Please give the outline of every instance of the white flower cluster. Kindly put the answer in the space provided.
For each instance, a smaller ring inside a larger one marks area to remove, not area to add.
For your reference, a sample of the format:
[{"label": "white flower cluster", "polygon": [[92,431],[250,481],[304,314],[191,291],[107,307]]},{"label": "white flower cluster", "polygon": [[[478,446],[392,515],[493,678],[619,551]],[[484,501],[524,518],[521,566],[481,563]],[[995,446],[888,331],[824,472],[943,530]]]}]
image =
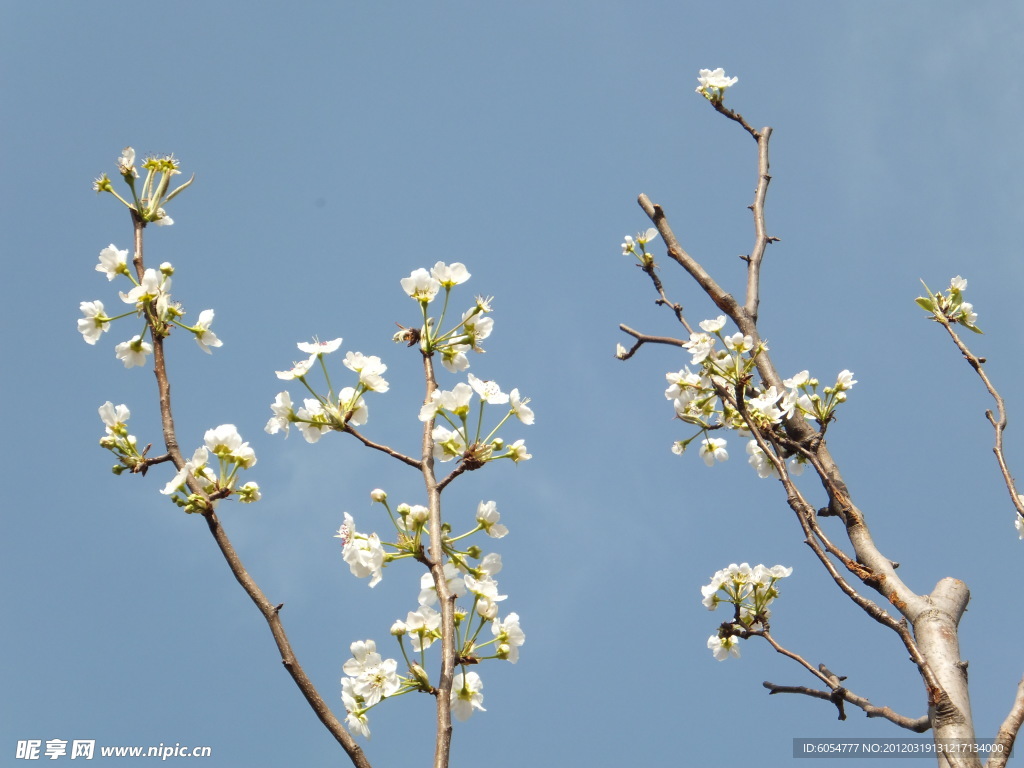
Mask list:
[{"label": "white flower cluster", "polygon": [[639,260],[640,265],[649,267],[653,265],[653,255],[647,251],[647,244],[658,237],[658,230],[652,227],[641,233],[637,234],[635,239],[627,235],[621,245],[623,255],[633,254]]},{"label": "white flower cluster", "polygon": [[[234,425],[226,424],[206,431],[203,445],[196,449],[193,455],[160,492],[171,497],[173,501],[189,513],[205,511],[202,500],[189,492],[186,484],[189,474],[199,482],[205,494],[214,497],[213,504],[220,498],[235,494],[242,503],[260,501],[261,495],[257,482],[248,482],[236,488],[239,471],[251,468],[257,461],[254,451],[248,442],[244,442]],[[211,455],[216,459],[218,467],[216,473],[210,465]]]},{"label": "white flower cluster", "polygon": [[721,103],[726,89],[738,83],[738,78],[726,76],[722,67],[714,70],[700,69],[698,79],[699,84],[696,91],[712,102]]},{"label": "white flower cluster", "polygon": [[[481,342],[492,334],[493,320],[485,315],[492,311],[491,298],[477,297],[475,305],[462,313],[460,322],[446,332],[439,332],[444,322],[451,290],[455,286],[466,282],[471,276],[464,264],[456,262],[449,265],[439,260],[429,272],[423,268],[415,269],[409,277],[401,279],[400,283],[405,293],[419,303],[423,314],[423,325],[419,330],[404,328],[393,336],[395,341],[405,341],[412,345],[418,342],[425,354],[440,353],[442,365],[452,373],[464,371],[470,366],[466,352],[484,352]],[[428,307],[444,288],[444,305],[440,317],[436,320],[428,316]]]},{"label": "white flower cluster", "polygon": [[98,408],[99,415],[105,426],[105,435],[100,440],[100,445],[115,454],[120,462],[112,468],[115,474],[120,474],[126,469],[134,471],[145,466],[144,458],[137,448],[137,438],[128,432],[127,422],[130,417],[130,412],[126,405],[122,404],[115,406],[108,401]]},{"label": "white flower cluster", "polygon": [[[515,612],[500,618],[499,604],[508,597],[500,593],[496,576],[502,569],[501,556],[493,552],[482,557],[476,546],[464,551],[456,550],[455,543],[480,531],[495,539],[507,535],[494,501],[480,501],[476,513],[476,526],[463,535],[445,538],[445,550],[453,559],[443,567],[447,590],[458,599],[472,600],[471,608],[456,606],[456,644],[462,664],[476,664],[486,659],[498,659],[516,663],[526,638]],[[393,514],[385,490],[373,489],[370,500],[385,506],[398,536],[398,544],[384,544],[377,533],[360,533],[349,513],[335,537],[342,540],[342,556],[355,577],[370,577],[369,586],[373,587],[382,579],[382,570],[390,561],[418,556],[423,550],[429,515],[427,507],[400,503]],[[352,643],[353,658],[343,666],[347,677],[342,679],[342,698],[348,714],[347,723],[354,731],[370,737],[367,711],[385,698],[417,690],[431,690],[426,671],[418,664],[410,664],[408,677],[399,676],[394,660],[382,661],[373,640]],[[421,575],[417,608],[393,624],[389,633],[398,640],[404,658],[408,659],[404,643],[408,637],[411,649],[423,659],[423,653],[441,638],[441,613],[437,610],[438,592],[430,572]],[[476,708],[484,712],[482,690],[483,684],[477,672],[463,670],[455,675],[449,704],[456,719],[466,720]],[[491,639],[483,643],[478,637],[486,624],[490,626]]]},{"label": "white flower cluster", "polygon": [[[496,382],[480,380],[470,372],[467,383],[460,382],[451,390],[434,390],[419,412],[419,419],[424,423],[441,417],[451,428],[437,424],[432,431],[434,459],[443,462],[462,458],[472,469],[492,460],[507,458],[516,463],[532,458],[522,439],[508,445],[496,435],[499,428],[514,414],[525,426],[534,424],[534,413],[528,405],[530,398],[521,398],[518,388],[504,394]],[[508,405],[509,409],[499,424],[486,436],[481,436],[483,410],[486,405]],[[470,439],[469,417],[474,393],[479,400],[480,418],[476,420],[476,431]]]},{"label": "white flower cluster", "polygon": [[732,620],[723,624],[716,633],[709,638],[707,645],[717,660],[725,660],[730,654],[739,658],[738,640],[744,633],[764,630],[770,615],[769,606],[779,594],[775,584],[781,579],[791,575],[793,569],[779,565],[769,568],[761,564],[752,567],[744,563],[739,565],[733,564],[716,572],[708,584],[702,587],[703,605],[710,610],[715,610],[719,604],[726,603],[734,606],[734,616]]},{"label": "white flower cluster", "polygon": [[967,280],[958,275],[951,279],[949,288],[943,293],[932,293],[926,284],[927,297],[918,297],[915,302],[924,309],[932,314],[932,319],[936,320],[941,317],[948,322],[957,323],[976,333],[983,333],[976,325],[978,316],[974,309],[972,304],[963,300],[963,293],[967,287]]},{"label": "white flower cluster", "polygon": [[210,328],[214,318],[214,312],[211,308],[200,312],[195,326],[188,326],[178,320],[186,314],[177,303],[172,303],[170,298],[171,276],[174,272],[172,265],[165,262],[158,270],[149,268],[144,271],[141,281],[137,280],[127,266],[127,251],[112,244],[101,250],[96,270],[105,273],[109,281],[120,275],[127,277],[135,286],[127,292],[118,292],[122,301],[134,308],[116,316],[107,316],[103,301],[82,301],[80,307],[83,317],[78,320],[78,329],[87,343],[93,346],[114,320],[133,315],[144,319],[141,331],[129,340],[115,346],[116,357],[128,368],[144,365],[146,356],[153,353],[153,345],[145,339],[150,332],[148,321],[152,320],[163,335],[174,325],[191,332],[200,348],[209,354],[213,348],[222,346],[222,342]]},{"label": "white flower cluster", "polygon": [[[273,415],[266,424],[265,431],[271,435],[283,430],[287,436],[290,424],[295,423],[307,442],[314,443],[327,431],[344,431],[347,425],[360,426],[366,423],[369,411],[362,395],[368,392],[386,393],[390,387],[382,374],[388,369],[378,356],[367,356],[359,352],[347,352],[343,364],[358,376],[356,387],[345,387],[335,393],[331,385],[324,360],[324,356],[340,349],[342,338],[326,341],[301,342],[297,344],[299,350],[308,354],[308,358],[294,364],[291,369],[277,372],[277,378],[284,380],[298,380],[308,388],[315,397],[304,399],[302,408],[295,409],[288,391],[279,392],[271,406]],[[327,395],[317,394],[310,386],[306,377],[318,361],[328,383]]]},{"label": "white flower cluster", "polygon": [[[691,365],[700,366],[697,372],[687,368],[665,374],[668,385],[664,396],[672,402],[676,417],[700,429],[691,438],[674,442],[672,451],[681,455],[693,440],[701,436],[699,454],[708,466],[728,459],[727,440],[709,435],[710,430],[729,429],[749,438],[751,423],[759,431],[769,433],[797,412],[823,426],[831,419],[836,406],[846,400],[846,393],[856,382],[851,371],[840,371],[834,386],[823,389],[824,397],[816,392],[820,383],[805,371],[783,381],[784,392],[772,386],[758,390],[747,385],[756,372],[756,357],[768,347],[763,341],[755,343],[751,336],[738,333],[726,335],[722,332],[727,318],[723,315],[699,323],[701,332],[694,332],[682,346],[691,353]],[[763,452],[756,440],[751,439],[747,446],[749,462],[762,478],[777,476],[776,463]],[[742,411],[731,398],[721,398],[721,393],[733,394],[741,384],[743,393]],[[791,474],[801,474],[804,458],[794,456],[789,459]],[[720,340],[725,348],[716,347]]]}]

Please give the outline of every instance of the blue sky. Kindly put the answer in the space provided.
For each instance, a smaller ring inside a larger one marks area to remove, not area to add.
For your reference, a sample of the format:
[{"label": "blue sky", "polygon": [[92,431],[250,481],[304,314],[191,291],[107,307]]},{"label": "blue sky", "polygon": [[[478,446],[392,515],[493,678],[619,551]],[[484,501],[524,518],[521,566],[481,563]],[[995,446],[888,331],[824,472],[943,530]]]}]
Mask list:
[{"label": "blue sky", "polygon": [[[91,738],[102,744],[204,744],[214,749],[205,766],[320,765],[343,757],[284,674],[263,620],[228,573],[200,519],[182,514],[157,492],[170,474],[157,466],[147,478],[111,476],[95,409],[106,400],[129,404],[141,443],[158,438],[152,368],[125,370],[113,356],[123,325],[89,348],[75,330],[79,301],[117,298],[93,264],[106,244],[130,245],[130,220],[114,201],[89,189],[128,143],[142,153],[174,153],[197,182],[173,204],[174,227],[147,230],[148,259],[176,265],[174,292],[192,314],[213,306],[223,347],[208,358],[182,335],[170,346],[178,434],[189,452],[209,427],[233,422],[256,449],[264,501],[254,506],[222,505],[221,517],[250,571],[283,613],[293,646],[325,697],[341,712],[338,680],[352,640],[377,637],[414,606],[418,571],[394,566],[374,591],[349,575],[332,536],[346,510],[370,528],[372,487],[416,504],[417,474],[332,434],[315,446],[263,434],[280,369],[299,357],[293,344],[316,335],[386,360],[393,391],[372,400],[368,435],[414,451],[421,389],[415,357],[389,341],[397,322],[416,322],[398,279],[439,260],[464,262],[473,274],[463,293],[496,295],[495,332],[473,371],[532,397],[538,424],[523,431],[534,460],[466,475],[445,494],[450,515],[469,517],[480,499],[495,499],[512,533],[499,543],[508,609],[519,612],[528,638],[518,665],[483,665],[487,711],[456,727],[454,765],[489,765],[743,763],[736,745],[757,749],[760,765],[790,765],[792,737],[908,736],[853,712],[844,724],[820,701],[767,696],[760,681],[812,685],[801,669],[750,642],[739,661],[714,662],[704,643],[722,618],[701,608],[699,587],[730,561],[792,565],[772,626],[782,643],[844,675],[857,693],[914,717],[925,713],[920,682],[897,641],[840,599],[807,549],[777,483],[757,480],[735,439],[732,460],[712,468],[668,448],[686,433],[663,396],[664,376],[688,358],[664,348],[620,364],[613,357],[620,322],[654,333],[677,332],[618,243],[649,225],[634,201],[642,191],[664,206],[683,244],[731,290],[741,290],[755,168],[754,143],[693,93],[699,68],[721,66],[740,79],[727,101],[754,124],[774,126],[768,229],[779,238],[766,262],[760,326],[786,376],[807,367],[823,380],[848,367],[859,382],[829,433],[830,446],[882,549],[919,593],[946,575],[964,579],[974,596],[960,629],[979,737],[993,737],[1020,677],[1019,542],[992,455],[982,390],[954,349],[913,304],[922,277],[935,289],[962,273],[986,334],[975,345],[1011,405],[1010,466],[1024,462],[1014,415],[1019,413],[1022,165],[1021,10],[1003,3],[732,3],[720,9],[677,3],[237,3],[3,3],[0,36],[4,186],[0,218],[7,245],[4,299],[5,525],[0,562],[9,607],[3,649],[0,748],[10,761],[18,739]],[[408,696],[374,710],[368,753],[377,766],[424,759],[431,742],[431,701]],[[718,313],[666,264],[665,284],[694,322]]]}]

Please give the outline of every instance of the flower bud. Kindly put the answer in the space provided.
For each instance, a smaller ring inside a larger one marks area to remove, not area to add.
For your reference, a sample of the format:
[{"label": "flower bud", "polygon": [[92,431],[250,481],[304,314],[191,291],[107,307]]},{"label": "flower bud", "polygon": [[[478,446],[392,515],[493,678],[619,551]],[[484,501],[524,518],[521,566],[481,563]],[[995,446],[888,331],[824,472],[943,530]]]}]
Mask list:
[{"label": "flower bud", "polygon": [[433,689],[426,671],[418,664],[412,663],[409,668],[410,672],[420,685],[422,689],[429,691]]},{"label": "flower bud", "polygon": [[377,488],[372,491],[370,495],[372,501],[378,503],[383,503],[387,499],[387,495],[385,491],[381,489]]}]

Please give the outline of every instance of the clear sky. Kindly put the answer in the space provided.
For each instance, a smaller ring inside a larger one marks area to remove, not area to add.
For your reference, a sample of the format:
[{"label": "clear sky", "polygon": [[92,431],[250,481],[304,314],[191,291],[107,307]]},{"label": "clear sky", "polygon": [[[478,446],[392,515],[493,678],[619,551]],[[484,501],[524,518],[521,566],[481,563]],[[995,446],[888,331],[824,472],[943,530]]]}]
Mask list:
[{"label": "clear sky", "polygon": [[[495,295],[495,331],[473,371],[532,397],[538,423],[508,436],[526,438],[534,460],[466,475],[447,492],[449,514],[468,517],[481,499],[495,499],[512,533],[495,547],[505,557],[501,583],[528,636],[518,665],[483,664],[486,711],[455,727],[454,765],[576,765],[791,764],[792,737],[910,736],[852,711],[845,723],[823,702],[767,695],[760,683],[814,684],[799,668],[751,640],[739,660],[714,661],[704,644],[723,617],[701,607],[700,585],[732,561],[793,566],[775,607],[773,633],[814,663],[824,662],[861,695],[913,717],[925,714],[921,682],[896,639],[842,600],[806,547],[777,482],[757,479],[735,439],[731,461],[712,467],[668,450],[686,431],[663,396],[665,372],[683,367],[688,356],[662,347],[623,364],[613,358],[620,321],[654,334],[678,332],[618,243],[649,224],[634,201],[642,191],[664,206],[684,246],[732,290],[741,291],[755,169],[754,143],[694,93],[698,69],[722,67],[740,79],[727,98],[752,124],[774,126],[768,227],[778,237],[765,264],[761,327],[785,376],[806,368],[825,381],[846,367],[859,379],[828,440],[882,550],[919,593],[947,575],[964,579],[974,595],[961,627],[979,737],[993,737],[1020,677],[1019,542],[993,459],[983,391],[957,353],[913,303],[923,277],[934,289],[962,273],[986,334],[975,341],[1012,408],[1007,458],[1022,466],[1020,326],[1024,11],[1011,3],[612,2],[431,3],[87,2],[0,3],[3,277],[4,523],[0,559],[7,610],[1,640],[0,764],[11,765],[18,739],[94,739],[106,745],[209,744],[211,768],[341,764],[344,757],[284,673],[263,620],[230,575],[201,519],[184,515],[157,492],[171,473],[159,466],[145,478],[111,475],[96,408],[106,400],[128,403],[142,444],[159,439],[152,368],[124,370],[112,348],[130,334],[119,324],[93,348],[74,330],[81,300],[118,301],[94,266],[105,245],[130,246],[130,219],[114,201],[89,189],[128,143],[142,153],[175,153],[196,183],[173,204],[174,227],[146,230],[149,261],[175,264],[174,292],[191,314],[212,306],[224,346],[208,358],[181,334],[170,350],[179,437],[189,453],[214,425],[233,422],[257,450],[262,503],[221,505],[221,518],[249,569],[282,612],[299,659],[340,715],[339,679],[350,641],[372,637],[383,647],[389,625],[414,607],[419,571],[396,565],[374,591],[348,573],[333,535],[347,510],[371,527],[370,489],[383,486],[397,500],[420,502],[417,474],[334,434],[315,444],[263,434],[279,371],[298,358],[295,341],[343,336],[347,349],[383,356],[393,391],[372,399],[367,435],[415,451],[421,388],[415,355],[390,342],[396,323],[416,322],[398,279],[439,260],[464,262],[473,275],[462,296]],[[410,696],[374,709],[368,755],[377,766],[423,763],[431,747],[431,700]],[[718,313],[666,263],[665,283],[693,322]]]}]

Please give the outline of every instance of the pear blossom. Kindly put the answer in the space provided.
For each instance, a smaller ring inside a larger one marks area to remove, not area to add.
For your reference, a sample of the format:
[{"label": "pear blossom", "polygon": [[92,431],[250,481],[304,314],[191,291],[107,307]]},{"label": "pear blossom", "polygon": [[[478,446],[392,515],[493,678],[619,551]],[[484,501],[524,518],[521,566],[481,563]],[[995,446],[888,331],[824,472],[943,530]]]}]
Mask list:
[{"label": "pear blossom", "polygon": [[532,454],[528,453],[523,439],[516,441],[509,446],[507,456],[513,460],[517,465],[520,461],[532,459]]},{"label": "pear blossom", "polygon": [[170,289],[170,278],[162,275],[157,270],[150,268],[145,270],[141,282],[127,293],[119,292],[120,297],[126,304],[135,304],[137,309],[141,310],[145,303],[156,301]]},{"label": "pear blossom", "polygon": [[469,361],[466,353],[473,348],[467,344],[451,344],[440,347],[442,366],[451,373],[459,373],[469,368]]},{"label": "pear blossom", "polygon": [[[458,596],[465,594],[465,584],[463,576],[455,565],[449,562],[444,565],[444,572],[448,590],[452,594]],[[418,598],[418,603],[422,606],[431,606],[437,603],[438,597],[432,575],[428,572],[422,575],[420,581],[421,589]]]},{"label": "pear blossom", "polygon": [[95,266],[96,271],[106,273],[108,281],[112,281],[118,274],[127,274],[127,259],[128,249],[120,250],[113,244],[111,244],[102,250],[99,255],[99,264]]},{"label": "pear blossom", "polygon": [[211,471],[205,467],[210,456],[206,447],[199,447],[192,456],[160,492],[165,495],[170,495],[184,487],[189,473],[198,479],[214,483],[216,479]]},{"label": "pear blossom", "polygon": [[726,322],[726,315],[721,315],[714,319],[707,319],[700,322],[699,327],[707,333],[715,333],[721,330],[724,326]]},{"label": "pear blossom", "polygon": [[315,399],[308,398],[304,400],[304,407],[299,409],[295,414],[295,423],[306,441],[311,444],[316,443],[323,434],[331,430],[322,403]]},{"label": "pear blossom", "polygon": [[751,439],[747,444],[746,451],[749,457],[748,461],[754,468],[757,472],[758,476],[763,479],[777,475],[776,467],[773,463],[760,447],[755,440]]},{"label": "pear blossom", "polygon": [[468,447],[460,430],[453,432],[441,425],[436,425],[432,432],[432,438],[434,443],[433,452],[434,459],[443,462],[462,457]]},{"label": "pear blossom", "polygon": [[310,370],[316,361],[318,354],[314,352],[307,360],[294,363],[292,368],[287,371],[276,371],[277,378],[284,380],[302,379]]},{"label": "pear blossom", "polygon": [[844,391],[850,389],[858,382],[852,378],[854,374],[850,371],[845,369],[837,375],[836,391]]},{"label": "pear blossom", "polygon": [[754,347],[752,336],[746,335],[740,332],[738,332],[730,336],[726,336],[723,340],[726,347],[735,352],[742,354],[751,351]]},{"label": "pear blossom", "polygon": [[416,611],[409,612],[404,623],[407,633],[410,639],[413,650],[417,652],[429,648],[440,636],[441,614],[436,610],[428,605],[420,605]]},{"label": "pear blossom", "polygon": [[207,430],[204,436],[204,442],[208,450],[219,458],[236,464],[240,467],[246,469],[254,466],[257,460],[254,451],[248,442],[243,442],[237,428],[232,424],[224,424],[213,429]]},{"label": "pear blossom", "polygon": [[444,262],[438,261],[431,270],[432,277],[438,281],[442,287],[449,289],[455,285],[466,282],[471,276],[464,264],[457,262],[447,265]]},{"label": "pear blossom", "polygon": [[382,663],[382,656],[377,652],[375,641],[371,639],[363,641],[355,641],[349,645],[352,656],[343,666],[344,673],[352,677],[357,677],[378,666]]},{"label": "pear blossom", "polygon": [[374,706],[379,703],[382,699],[395,694],[401,688],[401,682],[396,672],[398,662],[394,659],[386,659],[376,666],[365,671],[357,677],[353,689],[356,694],[362,697],[367,708]]},{"label": "pear blossom", "polygon": [[136,335],[130,340],[117,345],[115,348],[116,357],[123,361],[126,368],[145,365],[145,356],[153,353],[153,348],[151,344],[143,340],[141,336]]},{"label": "pear blossom", "polygon": [[99,416],[106,426],[106,430],[108,434],[113,434],[126,423],[130,416],[130,412],[126,405],[122,404],[114,406],[111,401],[107,401],[103,405],[99,407]]},{"label": "pear blossom", "polygon": [[431,393],[430,399],[421,407],[419,415],[421,421],[425,422],[435,417],[438,412],[443,410],[460,417],[465,417],[469,412],[473,393],[473,389],[470,385],[460,381],[451,391],[435,390]]},{"label": "pear blossom", "polygon": [[451,691],[451,711],[458,721],[465,721],[471,716],[474,709],[486,711],[482,704],[483,698],[482,692],[483,684],[478,674],[474,671],[455,673]]},{"label": "pear blossom", "polygon": [[726,449],[727,440],[720,438],[707,438],[701,441],[701,445],[699,453],[707,466],[712,466],[716,461],[723,462],[728,459],[728,453]]},{"label": "pear blossom", "polygon": [[503,566],[500,554],[496,553],[488,553],[481,561],[476,570],[489,576],[493,576],[500,572]]},{"label": "pear blossom", "polygon": [[295,414],[290,396],[287,391],[282,391],[275,397],[275,401],[270,406],[274,415],[268,421],[265,427],[265,431],[269,434],[274,434],[283,429],[287,437],[289,430],[290,423],[295,419]]},{"label": "pear blossom", "polygon": [[714,346],[715,342],[714,338],[705,333],[691,333],[690,339],[681,345],[691,353],[691,364],[696,365],[704,361],[711,352]]},{"label": "pear blossom", "polygon": [[465,330],[465,340],[470,344],[472,349],[476,351],[483,351],[478,343],[491,335],[493,327],[493,319],[477,314],[475,307],[463,314],[463,326]]},{"label": "pear blossom", "polygon": [[511,409],[517,418],[525,425],[534,425],[534,412],[526,404],[530,402],[530,398],[521,399],[518,387],[509,394]]},{"label": "pear blossom", "polygon": [[736,658],[740,658],[740,651],[738,645],[738,637],[732,636],[723,638],[716,634],[708,639],[707,646],[712,652],[716,660],[723,661],[727,659],[730,655]]},{"label": "pear blossom", "polygon": [[476,514],[476,520],[490,538],[501,538],[508,534],[508,530],[506,526],[499,523],[500,515],[496,507],[496,502],[492,501],[485,502],[481,501],[478,506]]},{"label": "pear blossom", "polygon": [[492,632],[498,641],[498,656],[514,664],[518,661],[519,649],[525,642],[525,634],[522,630],[519,623],[519,617],[517,613],[511,613],[502,621],[495,619],[491,626]]},{"label": "pear blossom", "polygon": [[[360,426],[366,423],[368,416],[368,408],[363,397],[357,394],[355,389],[351,387],[345,387],[338,393],[339,403],[339,410],[343,412],[346,422],[354,426]],[[386,381],[384,385],[386,388]]]},{"label": "pear blossom", "polygon": [[499,594],[498,589],[498,584],[489,573],[478,578],[468,574],[464,578],[466,589],[471,593],[480,598],[484,598],[495,602],[505,600],[508,596]]},{"label": "pear blossom", "polygon": [[170,226],[174,224],[174,220],[169,216],[168,216],[163,208],[158,208],[154,219],[152,219],[153,223],[159,226]]},{"label": "pear blossom", "polygon": [[121,154],[117,160],[117,164],[122,173],[132,170],[135,162],[135,152],[133,148],[128,146],[123,149]]},{"label": "pear blossom", "polygon": [[359,374],[359,382],[369,390],[381,393],[387,392],[390,384],[381,376],[387,369],[387,365],[383,364],[380,358],[376,356],[366,356],[359,352],[350,351],[345,356],[344,365],[353,371]]},{"label": "pear blossom", "polygon": [[724,91],[738,82],[738,78],[726,76],[722,67],[714,70],[700,69],[698,78],[699,84],[695,92],[702,94],[712,102],[721,102],[724,95]]},{"label": "pear blossom", "polygon": [[86,301],[80,303],[80,310],[84,316],[77,321],[78,330],[88,344],[94,345],[103,333],[109,330],[110,318],[105,315],[105,309],[103,303],[99,300],[90,302]]},{"label": "pear blossom", "polygon": [[621,246],[623,250],[623,255],[627,255],[631,253],[636,253],[636,246],[640,246],[643,250],[647,243],[655,239],[658,235],[658,230],[652,227],[643,232],[637,234],[635,242],[633,237],[625,236],[624,241]]},{"label": "pear blossom", "polygon": [[258,484],[251,481],[246,483],[237,490],[237,500],[241,503],[251,503],[259,501],[262,497]]},{"label": "pear blossom", "polygon": [[665,398],[671,400],[684,400],[684,405],[695,397],[704,388],[701,376],[696,374],[686,368],[677,372],[667,372],[665,377],[670,386],[664,391]]},{"label": "pear blossom", "polygon": [[202,350],[208,354],[212,354],[211,347],[221,347],[223,342],[208,328],[214,319],[214,309],[207,309],[200,312],[196,325],[193,329],[197,343]]},{"label": "pear blossom", "polygon": [[352,574],[359,578],[370,576],[369,587],[373,587],[382,580],[382,568],[384,564],[385,553],[377,533],[367,535],[359,533],[355,530],[354,521],[350,514],[346,512],[344,522],[335,537],[342,539],[343,547],[342,557],[350,567]]},{"label": "pear blossom", "polygon": [[1024,517],[1023,519],[1019,513],[1015,517],[1015,527],[1019,535],[1020,539],[1024,540]]},{"label": "pear blossom", "polygon": [[950,286],[950,290],[954,291],[962,292],[967,289],[968,281],[959,275],[958,275],[951,279]]},{"label": "pear blossom", "polygon": [[509,403],[509,395],[501,392],[499,385],[496,382],[488,380],[482,380],[470,373],[468,377],[469,384],[478,395],[482,401],[492,405]]},{"label": "pear blossom", "polygon": [[404,291],[412,298],[425,305],[434,299],[442,284],[422,267],[413,271],[409,277],[400,279],[400,283]]},{"label": "pear blossom", "polygon": [[322,355],[331,353],[337,350],[343,342],[341,337],[336,339],[322,342],[316,339],[311,342],[301,342],[297,343],[298,349],[311,355]]}]

